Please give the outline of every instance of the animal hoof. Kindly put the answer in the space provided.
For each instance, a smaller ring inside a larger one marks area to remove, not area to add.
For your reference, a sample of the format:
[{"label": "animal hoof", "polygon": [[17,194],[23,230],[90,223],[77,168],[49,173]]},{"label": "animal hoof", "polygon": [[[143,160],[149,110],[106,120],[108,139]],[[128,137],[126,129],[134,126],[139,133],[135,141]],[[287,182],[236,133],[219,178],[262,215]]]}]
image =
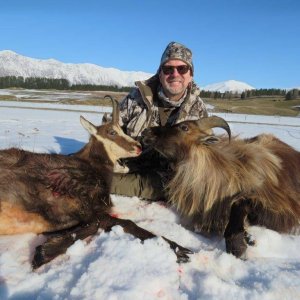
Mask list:
[{"label": "animal hoof", "polygon": [[32,266],[33,270],[37,269],[38,268],[47,262],[45,259],[45,255],[44,250],[41,244],[40,246],[36,247],[34,257],[32,261]]},{"label": "animal hoof", "polygon": [[190,257],[187,255],[192,254],[193,254],[193,250],[192,252],[191,250],[186,248],[179,245],[178,244],[174,251],[177,257],[177,263],[186,263],[190,261]]},{"label": "animal hoof", "polygon": [[175,242],[168,239],[164,237],[163,237],[169,244],[172,250],[173,250],[177,257],[177,262],[180,263],[185,263],[190,261],[188,254],[193,254],[193,251],[182,246],[181,246]]},{"label": "animal hoof", "polygon": [[231,236],[225,238],[226,248],[227,253],[230,253],[239,258],[244,254],[247,248],[247,245],[244,232],[240,232],[242,233],[235,234]]},{"label": "animal hoof", "polygon": [[50,237],[48,237],[47,241],[43,244],[36,247],[34,257],[32,262],[32,266],[34,270],[45,264],[49,262],[55,258],[59,255],[65,253],[67,248],[73,243],[72,235],[62,235],[58,234]]},{"label": "animal hoof", "polygon": [[191,250],[185,251],[179,250],[175,252],[176,256],[177,256],[177,258],[176,262],[179,263],[186,263],[190,261],[190,257],[186,254],[190,254],[194,253],[190,251]]}]

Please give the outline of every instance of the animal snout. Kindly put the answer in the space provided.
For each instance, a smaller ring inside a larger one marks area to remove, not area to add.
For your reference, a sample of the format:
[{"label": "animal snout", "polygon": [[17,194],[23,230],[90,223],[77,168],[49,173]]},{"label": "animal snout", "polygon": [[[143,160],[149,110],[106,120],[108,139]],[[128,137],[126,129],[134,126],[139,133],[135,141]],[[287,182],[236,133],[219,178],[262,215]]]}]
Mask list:
[{"label": "animal snout", "polygon": [[142,141],[143,145],[147,145],[146,146],[150,145],[154,143],[156,139],[156,135],[154,133],[153,128],[145,128],[147,129],[143,130],[142,135]]},{"label": "animal snout", "polygon": [[142,147],[141,144],[138,143],[138,145],[134,147],[134,151],[135,151],[137,155],[140,155],[142,151]]}]

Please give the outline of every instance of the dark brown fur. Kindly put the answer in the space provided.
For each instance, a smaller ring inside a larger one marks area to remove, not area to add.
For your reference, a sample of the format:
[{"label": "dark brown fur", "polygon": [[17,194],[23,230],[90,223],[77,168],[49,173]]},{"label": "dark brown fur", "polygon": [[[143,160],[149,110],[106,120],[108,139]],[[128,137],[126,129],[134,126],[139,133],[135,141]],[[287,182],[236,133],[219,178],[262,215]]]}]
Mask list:
[{"label": "dark brown fur", "polygon": [[[109,193],[114,166],[118,158],[136,156],[141,152],[140,144],[123,133],[114,116],[114,122],[97,127],[83,118],[81,119],[82,125],[92,134],[89,142],[78,152],[71,156],[55,154],[39,154],[13,148],[5,150],[0,150],[0,234],[13,234],[29,232],[42,233],[47,234],[47,242],[37,247],[32,264],[35,268],[51,260],[63,252],[78,239],[83,239],[96,232],[100,227],[106,231],[117,225],[122,226],[126,232],[130,233],[142,240],[153,237],[153,234],[139,227],[131,221],[119,219],[110,215],[112,204]],[[177,256],[179,261],[187,261],[189,250],[182,247],[171,241],[167,240]]]},{"label": "dark brown fur", "polygon": [[222,118],[212,117],[214,125],[222,121],[222,126],[208,126],[209,119],[201,121],[187,121],[171,127],[155,127],[144,132],[144,142],[152,146],[170,160],[174,166],[174,175],[166,188],[171,203],[201,232],[224,234],[226,241],[227,251],[239,256],[245,252],[248,236],[244,227],[247,223],[266,227],[281,232],[291,232],[299,225],[300,215],[300,153],[274,136],[264,134],[245,140],[234,138],[229,142],[227,138],[213,135],[211,127],[222,127],[230,134],[230,130],[228,125]]}]

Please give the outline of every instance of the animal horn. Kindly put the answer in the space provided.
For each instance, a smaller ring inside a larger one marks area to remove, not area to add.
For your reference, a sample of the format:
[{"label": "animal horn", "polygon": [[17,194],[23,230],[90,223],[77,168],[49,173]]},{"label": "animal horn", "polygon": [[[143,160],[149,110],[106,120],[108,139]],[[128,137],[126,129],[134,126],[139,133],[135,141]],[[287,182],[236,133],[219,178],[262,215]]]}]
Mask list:
[{"label": "animal horn", "polygon": [[119,121],[119,104],[117,100],[113,98],[109,95],[107,95],[103,98],[109,98],[111,100],[113,109],[112,114],[112,123],[118,123]]},{"label": "animal horn", "polygon": [[200,129],[205,130],[217,127],[224,129],[227,133],[229,137],[229,141],[231,137],[231,131],[228,123],[222,118],[215,116],[209,116],[211,117],[206,117],[198,120],[197,122]]}]

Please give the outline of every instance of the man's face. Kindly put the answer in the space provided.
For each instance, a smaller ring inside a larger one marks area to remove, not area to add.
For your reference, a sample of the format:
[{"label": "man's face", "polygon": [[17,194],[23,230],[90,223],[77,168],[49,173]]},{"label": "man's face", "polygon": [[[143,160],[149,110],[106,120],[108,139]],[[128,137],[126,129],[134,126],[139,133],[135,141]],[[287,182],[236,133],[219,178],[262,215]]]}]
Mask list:
[{"label": "man's face", "polygon": [[192,81],[191,71],[190,69],[184,74],[180,74],[178,69],[174,68],[169,68],[170,74],[165,74],[163,68],[166,67],[171,67],[188,66],[187,64],[180,60],[171,60],[166,63],[165,63],[161,69],[159,74],[159,78],[163,88],[165,94],[170,100],[174,101],[178,101],[183,95],[190,82]]}]

